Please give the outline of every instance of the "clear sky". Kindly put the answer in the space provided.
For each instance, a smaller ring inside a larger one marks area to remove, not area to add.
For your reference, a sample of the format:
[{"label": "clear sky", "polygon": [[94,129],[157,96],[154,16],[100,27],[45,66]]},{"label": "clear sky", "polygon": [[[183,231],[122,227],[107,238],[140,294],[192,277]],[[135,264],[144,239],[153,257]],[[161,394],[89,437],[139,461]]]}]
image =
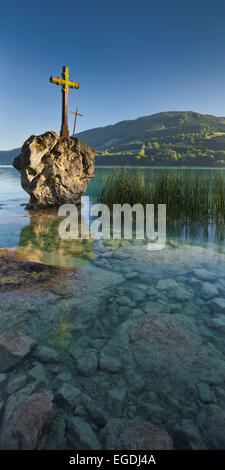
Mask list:
[{"label": "clear sky", "polygon": [[[60,131],[61,109],[61,92],[59,87],[49,82],[50,75],[60,76],[62,65],[68,65],[71,79],[80,83],[80,89],[69,91],[69,110],[75,110],[76,105],[85,117],[79,118],[77,131],[80,131],[162,111],[175,110],[191,110],[225,117],[225,0],[80,0],[9,0],[0,3],[0,55],[1,59],[0,86],[0,150],[19,147],[32,134],[38,134],[50,130]],[[72,132],[73,118],[70,114],[69,123]]]}]

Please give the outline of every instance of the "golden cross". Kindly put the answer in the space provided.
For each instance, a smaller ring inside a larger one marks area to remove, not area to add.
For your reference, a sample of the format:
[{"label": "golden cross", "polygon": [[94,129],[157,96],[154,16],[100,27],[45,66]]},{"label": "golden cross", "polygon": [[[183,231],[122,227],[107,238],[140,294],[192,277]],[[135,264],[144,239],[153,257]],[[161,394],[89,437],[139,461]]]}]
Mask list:
[{"label": "golden cross", "polygon": [[75,115],[74,125],[73,132],[73,136],[74,138],[76,125],[77,116],[83,116],[83,115],[78,113],[78,107],[76,107],[76,112],[72,112],[72,111],[69,112]]},{"label": "golden cross", "polygon": [[62,78],[56,77],[50,77],[50,82],[62,86],[62,124],[60,134],[61,137],[69,137],[68,120],[68,94],[69,88],[74,88],[79,89],[80,84],[72,81],[69,81],[69,71],[67,66],[63,66]]}]

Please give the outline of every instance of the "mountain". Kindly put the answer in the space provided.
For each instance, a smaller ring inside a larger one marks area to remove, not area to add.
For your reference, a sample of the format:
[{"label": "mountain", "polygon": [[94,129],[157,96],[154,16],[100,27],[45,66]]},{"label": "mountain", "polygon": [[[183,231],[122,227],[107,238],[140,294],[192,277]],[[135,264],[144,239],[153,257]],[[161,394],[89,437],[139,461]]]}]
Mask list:
[{"label": "mountain", "polygon": [[79,133],[78,137],[86,143],[93,146],[97,150],[96,165],[128,165],[147,166],[151,165],[200,166],[225,166],[225,118],[202,114],[190,111],[179,112],[173,111],[171,112],[163,112],[143,117],[133,120],[120,121],[116,124],[90,130]]},{"label": "mountain", "polygon": [[[121,121],[115,124],[84,131],[77,134],[78,138],[95,148],[97,153],[96,165],[107,165],[166,166],[206,166],[225,167],[225,117],[220,117],[188,111],[172,111],[159,113],[132,120]],[[13,160],[20,152],[20,148],[7,151],[0,151],[0,164],[11,164]]]},{"label": "mountain", "polygon": [[0,151],[0,165],[11,165],[15,157],[18,156],[21,150],[20,148],[18,148],[14,149],[5,151]]}]

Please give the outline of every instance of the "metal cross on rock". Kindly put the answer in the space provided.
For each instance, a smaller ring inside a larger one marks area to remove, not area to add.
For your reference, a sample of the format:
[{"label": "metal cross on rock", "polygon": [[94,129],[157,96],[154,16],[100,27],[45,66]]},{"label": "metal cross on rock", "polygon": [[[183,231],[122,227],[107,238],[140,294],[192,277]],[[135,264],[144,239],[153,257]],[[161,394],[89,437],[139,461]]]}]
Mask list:
[{"label": "metal cross on rock", "polygon": [[62,86],[62,122],[60,134],[61,137],[69,137],[68,120],[68,94],[69,88],[74,88],[79,89],[80,84],[72,81],[69,81],[69,71],[67,66],[63,66],[62,78],[56,77],[50,77],[50,82]]}]

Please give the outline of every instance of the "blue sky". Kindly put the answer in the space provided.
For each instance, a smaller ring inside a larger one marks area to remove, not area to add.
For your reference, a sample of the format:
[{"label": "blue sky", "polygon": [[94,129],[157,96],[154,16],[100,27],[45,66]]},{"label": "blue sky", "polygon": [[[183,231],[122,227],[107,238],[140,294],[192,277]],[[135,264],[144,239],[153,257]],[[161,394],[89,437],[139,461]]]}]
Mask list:
[{"label": "blue sky", "polygon": [[[1,62],[0,85],[0,149],[9,149],[20,146],[31,134],[39,134],[49,130],[60,131],[61,109],[61,88],[49,83],[50,75],[61,75],[61,66],[69,65],[70,78],[80,83],[80,90],[71,90],[69,94],[69,110],[75,110],[76,105],[85,117],[79,118],[77,131],[80,131],[162,111],[173,110],[191,110],[225,117],[225,36],[224,32],[225,2],[221,0],[210,1],[196,0],[137,0],[85,0],[81,1],[71,0],[12,0],[8,2],[1,2],[0,13],[0,52]],[[72,114],[69,118],[70,129],[72,133],[73,119]]]}]

